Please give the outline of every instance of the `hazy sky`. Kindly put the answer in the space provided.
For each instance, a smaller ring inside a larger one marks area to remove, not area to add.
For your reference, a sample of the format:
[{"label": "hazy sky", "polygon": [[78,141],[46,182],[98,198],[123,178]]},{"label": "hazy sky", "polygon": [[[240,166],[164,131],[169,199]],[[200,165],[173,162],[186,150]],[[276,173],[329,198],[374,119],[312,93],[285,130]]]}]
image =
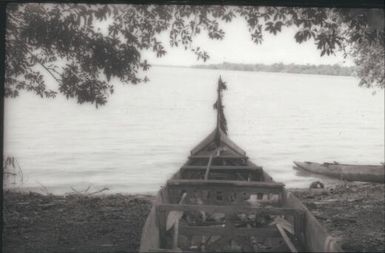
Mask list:
[{"label": "hazy sky", "polygon": [[[256,44],[252,42],[251,37],[244,19],[238,18],[229,23],[223,23],[223,27],[226,34],[224,39],[220,41],[209,39],[206,34],[200,34],[194,42],[194,45],[199,46],[207,51],[211,58],[205,63],[221,63],[225,61],[236,63],[259,63],[270,64],[282,62],[283,63],[308,64],[337,64],[348,66],[353,65],[351,59],[344,59],[341,53],[334,55],[320,57],[320,50],[317,50],[313,40],[300,44],[296,43],[294,38],[295,28],[283,28],[282,32],[275,35],[264,33],[264,40],[262,44]],[[203,64],[203,60],[197,61],[196,57],[192,52],[181,47],[177,48],[170,48],[168,41],[168,34],[164,33],[160,38],[166,46],[167,54],[161,58],[157,58],[155,54],[147,51],[143,53],[143,57],[149,60],[150,64],[184,65]]]}]

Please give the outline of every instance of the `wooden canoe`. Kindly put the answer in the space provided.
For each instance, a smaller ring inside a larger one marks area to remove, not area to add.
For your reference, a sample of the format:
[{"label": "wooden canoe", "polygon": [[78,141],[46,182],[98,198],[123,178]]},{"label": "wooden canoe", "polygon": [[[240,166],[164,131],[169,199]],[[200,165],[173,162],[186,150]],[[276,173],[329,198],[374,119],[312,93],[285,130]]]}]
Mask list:
[{"label": "wooden canoe", "polygon": [[[193,149],[187,161],[167,182],[165,186],[161,188],[154,202],[143,228],[140,248],[140,252],[342,252],[337,240],[331,236],[302,203],[292,194],[286,191],[284,184],[275,181],[260,167],[251,162],[244,151],[228,138],[223,126],[223,114],[221,105],[218,110],[217,125],[214,131]],[[217,105],[221,103],[221,95],[219,91]]]},{"label": "wooden canoe", "polygon": [[312,162],[301,162],[293,161],[298,170],[298,168],[309,172],[343,180],[352,181],[373,182],[380,183],[384,183],[385,174],[384,176],[385,169],[385,165],[354,165],[350,164],[328,163],[323,163],[323,164]]}]

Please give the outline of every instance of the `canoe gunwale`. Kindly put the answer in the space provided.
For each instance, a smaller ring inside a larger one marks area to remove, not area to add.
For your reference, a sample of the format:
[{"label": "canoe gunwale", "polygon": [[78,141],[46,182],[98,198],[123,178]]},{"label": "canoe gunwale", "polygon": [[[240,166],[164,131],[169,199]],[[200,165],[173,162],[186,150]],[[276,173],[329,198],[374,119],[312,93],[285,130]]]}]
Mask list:
[{"label": "canoe gunwale", "polygon": [[337,238],[334,238],[319,222],[314,216],[293,193],[289,192],[287,194],[287,200],[285,204],[286,205],[292,208],[296,208],[304,211],[304,231],[302,239],[306,247],[305,250],[311,252],[344,252]]}]

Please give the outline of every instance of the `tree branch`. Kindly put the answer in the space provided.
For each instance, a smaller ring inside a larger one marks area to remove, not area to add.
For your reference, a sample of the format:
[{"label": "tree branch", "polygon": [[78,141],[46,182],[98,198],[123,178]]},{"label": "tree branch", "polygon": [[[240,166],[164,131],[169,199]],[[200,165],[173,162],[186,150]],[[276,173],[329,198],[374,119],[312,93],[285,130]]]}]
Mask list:
[{"label": "tree branch", "polygon": [[61,81],[59,78],[55,77],[55,75],[51,72],[52,71],[43,64],[39,61],[37,62],[52,76],[59,84]]},{"label": "tree branch", "polygon": [[32,53],[28,48],[26,48],[28,53],[30,53],[32,57],[34,57],[36,59],[37,63],[39,63],[53,78],[59,83],[62,81],[54,75],[49,68],[44,65],[39,59],[39,58]]}]

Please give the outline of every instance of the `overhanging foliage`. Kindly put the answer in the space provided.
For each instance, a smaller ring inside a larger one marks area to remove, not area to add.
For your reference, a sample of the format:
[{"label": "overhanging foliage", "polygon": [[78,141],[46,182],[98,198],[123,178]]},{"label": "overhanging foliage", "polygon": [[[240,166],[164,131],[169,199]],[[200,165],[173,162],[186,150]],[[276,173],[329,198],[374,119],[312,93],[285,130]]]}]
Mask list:
[{"label": "overhanging foliage", "polygon": [[[264,32],[276,34],[286,27],[292,26],[296,28],[295,40],[299,43],[312,39],[320,51],[320,56],[332,54],[337,50],[343,50],[345,54],[353,57],[357,65],[361,84],[368,87],[376,86],[384,88],[384,18],[383,10],[363,10],[312,8],[265,7],[247,6],[238,7],[228,6],[121,5],[51,4],[14,4],[7,7],[5,97],[16,97],[20,90],[32,91],[43,97],[54,97],[58,92],[69,98],[74,98],[80,103],[95,103],[96,106],[105,104],[114,90],[110,80],[117,77],[124,83],[135,84],[149,80],[138,73],[148,70],[150,66],[146,60],[141,58],[141,50],[151,49],[159,58],[166,54],[165,46],[156,36],[166,31],[169,35],[169,42],[172,47],[181,46],[195,54],[197,58],[206,61],[209,57],[208,53],[198,46],[194,46],[193,42],[198,34],[206,33],[210,39],[219,40],[223,39],[225,34],[220,25],[237,17],[244,18],[247,22],[252,41],[262,44]],[[44,77],[48,73],[57,83],[58,87],[53,89],[47,87]],[[97,29],[97,23],[109,24],[107,33]]]}]

